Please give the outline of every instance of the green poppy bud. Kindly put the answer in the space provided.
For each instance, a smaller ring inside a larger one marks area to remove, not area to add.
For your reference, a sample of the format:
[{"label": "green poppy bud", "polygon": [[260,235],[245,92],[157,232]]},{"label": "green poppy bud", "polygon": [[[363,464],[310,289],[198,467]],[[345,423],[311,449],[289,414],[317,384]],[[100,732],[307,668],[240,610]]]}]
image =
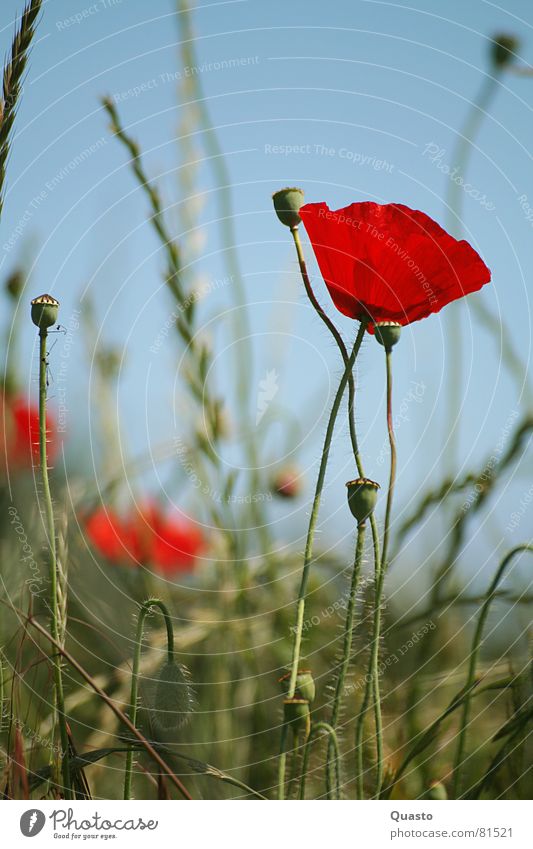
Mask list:
[{"label": "green poppy bud", "polygon": [[46,329],[57,323],[59,302],[50,295],[44,294],[31,301],[31,316],[33,323],[41,330]]},{"label": "green poppy bud", "polygon": [[501,33],[493,37],[491,45],[491,59],[494,66],[500,69],[512,63],[520,46],[520,42],[515,36],[507,34]]},{"label": "green poppy bud", "polygon": [[[316,693],[315,683],[311,671],[307,669],[302,669],[297,672],[295,697],[303,699],[310,703],[314,701]],[[288,692],[291,674],[290,672],[280,678],[279,682],[282,686],[284,692]]]},{"label": "green poppy bud", "polygon": [[284,188],[274,193],[272,197],[276,213],[281,223],[292,229],[297,228],[301,221],[299,214],[300,209],[304,203],[304,191],[298,188]]},{"label": "green poppy bud", "polygon": [[164,663],[161,668],[158,677],[155,691],[154,706],[154,720],[163,730],[174,730],[183,726],[189,721],[194,705],[194,697],[190,682],[188,670],[182,665],[173,661]]},{"label": "green poppy bud", "polygon": [[309,703],[306,699],[294,698],[284,700],[284,720],[291,728],[294,734],[297,735],[303,731],[306,739],[309,735],[311,726]]},{"label": "green poppy bud", "polygon": [[431,784],[426,794],[426,798],[432,800],[443,801],[448,799],[446,788],[443,783],[439,781],[435,781],[431,783]]},{"label": "green poppy bud", "polygon": [[373,511],[377,501],[377,496],[379,488],[379,484],[367,478],[360,478],[346,483],[347,488],[348,504],[353,515],[359,524],[363,524]]},{"label": "green poppy bud", "polygon": [[7,293],[14,300],[18,300],[24,288],[25,277],[19,269],[10,274],[5,284]]},{"label": "green poppy bud", "polygon": [[375,323],[375,336],[377,341],[384,346],[386,350],[391,350],[394,345],[399,341],[402,327],[398,322],[388,321]]}]

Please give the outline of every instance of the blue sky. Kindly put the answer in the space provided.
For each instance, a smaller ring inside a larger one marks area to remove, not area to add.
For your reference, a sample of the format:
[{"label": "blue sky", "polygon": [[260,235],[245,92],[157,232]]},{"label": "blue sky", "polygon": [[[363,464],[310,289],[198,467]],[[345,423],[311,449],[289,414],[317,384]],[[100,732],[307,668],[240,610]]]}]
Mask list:
[{"label": "blue sky", "polygon": [[[400,202],[421,209],[445,225],[445,206],[457,132],[487,72],[488,36],[497,31],[513,32],[521,39],[520,61],[533,63],[533,17],[528,0],[508,0],[505,9],[483,0],[397,3],[355,0],[323,4],[238,1],[200,4],[194,11],[198,75],[226,157],[232,185],[236,236],[250,317],[255,388],[274,369],[279,417],[265,441],[269,462],[283,461],[287,448],[283,421],[292,420],[301,447],[297,457],[310,494],[327,409],[340,371],[337,353],[303,298],[289,235],[272,214],[270,192],[286,184],[301,185],[309,201],[325,200],[333,208],[364,199]],[[146,203],[127,167],[124,151],[110,135],[100,99],[105,93],[115,98],[123,123],[142,145],[148,174],[160,179],[169,222],[181,242],[179,211],[183,150],[177,137],[184,112],[178,97],[179,84],[189,73],[180,56],[180,32],[172,1],[50,0],[45,6],[17,120],[0,241],[2,274],[23,262],[31,271],[29,297],[49,290],[62,302],[62,322],[74,328],[65,383],[70,463],[87,462],[96,419],[82,336],[75,328],[81,294],[89,290],[95,303],[103,336],[125,354],[117,398],[125,441],[139,455],[176,435],[176,412],[187,408],[176,384],[180,369],[179,348],[168,338],[156,355],[149,350],[173,308],[160,282],[165,260],[146,220]],[[533,170],[529,143],[533,135],[533,77],[506,74],[479,134],[467,177],[493,209],[464,196],[464,232],[493,271],[493,283],[479,296],[491,311],[503,315],[524,362],[531,353],[530,289],[533,234],[525,204],[533,202]],[[448,323],[442,313],[407,329],[395,354],[395,396],[404,413],[398,432],[400,459],[397,516],[405,515],[415,494],[436,480],[444,462]],[[502,364],[499,341],[479,327],[467,300],[460,310],[464,333],[462,407],[458,459],[460,469],[477,464],[494,449],[522,400]],[[211,168],[203,161],[194,175],[200,218],[195,240],[202,246],[187,275],[220,282],[202,302],[199,314],[215,344],[217,381],[228,392],[234,362],[230,319],[234,310],[234,287],[228,283]],[[360,359],[358,421],[368,475],[386,483],[383,359],[374,340],[368,338]],[[344,481],[353,475],[345,433],[336,441],[325,505],[329,533],[342,547],[352,538],[344,501]],[[511,484],[475,539],[475,558],[488,558],[529,484],[523,471]],[[307,508],[306,497],[289,521],[279,519],[283,537],[299,545]],[[0,31],[4,53],[8,48],[20,2],[4,0]],[[31,327],[24,330],[21,380],[29,385],[35,373]],[[331,306],[308,248],[316,288],[323,302]],[[337,316],[348,340],[354,332],[350,322]],[[435,543],[419,541],[420,550],[430,555]],[[205,157],[201,133],[191,141]],[[529,519],[519,531],[504,536],[516,543]],[[412,400],[414,386],[422,387],[422,400]]]}]

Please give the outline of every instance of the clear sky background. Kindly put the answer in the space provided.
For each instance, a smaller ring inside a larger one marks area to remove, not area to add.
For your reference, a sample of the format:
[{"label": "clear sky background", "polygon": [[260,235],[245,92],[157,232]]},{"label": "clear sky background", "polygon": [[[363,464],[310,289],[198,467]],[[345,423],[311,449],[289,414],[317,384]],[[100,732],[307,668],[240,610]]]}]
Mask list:
[{"label": "clear sky background", "polygon": [[[238,249],[252,326],[254,387],[273,369],[277,383],[274,422],[263,443],[270,463],[282,462],[295,441],[287,439],[287,420],[300,449],[291,458],[304,470],[306,491],[294,511],[274,513],[281,539],[300,547],[328,408],[339,372],[338,354],[303,297],[289,235],[274,216],[269,195],[281,185],[301,185],[308,201],[327,201],[332,208],[367,199],[408,204],[446,224],[446,196],[450,184],[442,166],[453,168],[457,132],[488,71],[489,35],[502,31],[519,36],[521,63],[533,62],[533,12],[528,0],[458,2],[350,0],[328,3],[232,0],[198,5],[194,11],[198,73],[230,172]],[[66,360],[67,463],[92,469],[96,401],[92,392],[83,335],[74,329],[81,296],[88,290],[95,303],[104,339],[117,345],[124,356],[117,399],[125,443],[138,456],[179,435],[179,348],[170,336],[155,355],[150,349],[173,308],[161,281],[165,257],[146,220],[147,205],[127,166],[125,152],[111,136],[100,99],[105,93],[115,98],[123,123],[141,144],[148,174],[160,180],[169,221],[179,242],[184,153],[178,138],[184,117],[178,86],[187,73],[180,55],[180,31],[172,0],[47,0],[33,51],[17,122],[0,241],[0,261],[4,275],[22,262],[31,271],[28,298],[48,290],[61,301],[61,322],[74,330]],[[473,197],[463,197],[465,234],[493,271],[493,283],[478,297],[511,328],[513,343],[525,362],[530,361],[533,223],[527,220],[523,203],[533,204],[533,77],[506,74],[482,126],[468,171],[468,180],[495,207],[489,210]],[[395,519],[399,522],[418,493],[436,481],[445,463],[447,323],[443,312],[405,330],[395,354],[395,400],[404,417],[398,429],[400,467]],[[501,341],[479,327],[467,300],[462,306],[465,356],[457,471],[479,465],[496,447],[523,399],[501,363]],[[216,348],[216,380],[229,391],[234,365],[231,318],[236,304],[221,245],[212,171],[206,161],[193,174],[200,221],[188,276],[211,281],[213,289],[199,309]],[[528,459],[475,526],[464,566],[476,575],[494,567],[494,552],[527,538],[532,516],[526,511],[518,530],[505,529],[530,486]],[[386,484],[383,356],[374,339],[367,339],[360,359],[358,421],[367,474]],[[345,432],[336,442],[325,501],[323,539],[349,551],[353,528],[345,506],[344,481],[354,476]],[[412,558],[434,557],[440,526],[433,521],[412,543],[397,571],[408,573]],[[36,365],[33,334],[24,315],[24,333],[18,356],[21,382],[30,388]],[[22,2],[3,0],[0,26],[3,51],[7,52]],[[151,470],[146,484],[155,489],[174,472],[166,466]],[[307,250],[318,294],[331,307],[316,266]],[[60,369],[65,342],[62,338],[51,357],[52,371]],[[193,505],[195,497],[184,484],[171,498]],[[191,144],[205,157],[202,134],[194,134]],[[337,316],[349,341],[353,324]],[[441,151],[434,162],[428,154],[429,144]],[[83,164],[70,164],[85,151]]]}]

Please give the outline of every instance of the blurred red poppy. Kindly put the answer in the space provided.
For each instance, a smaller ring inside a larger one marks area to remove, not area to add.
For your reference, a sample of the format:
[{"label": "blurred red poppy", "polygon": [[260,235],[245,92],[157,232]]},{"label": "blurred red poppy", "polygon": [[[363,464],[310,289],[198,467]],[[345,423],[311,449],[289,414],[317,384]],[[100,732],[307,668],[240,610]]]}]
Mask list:
[{"label": "blurred red poppy", "polygon": [[133,563],[132,552],[134,542],[126,522],[112,509],[101,506],[96,510],[85,520],[84,525],[88,538],[99,553],[112,562]]},{"label": "blurred red poppy", "polygon": [[[0,400],[0,443],[1,449],[0,466],[1,470],[17,471],[28,469],[39,464],[39,412],[38,405],[30,403],[21,396],[13,396],[3,395]],[[58,449],[55,420],[49,412],[47,418],[47,457],[49,466],[57,456]]]},{"label": "blurred red poppy", "polygon": [[114,511],[103,506],[94,511],[85,522],[85,529],[92,544],[103,556],[115,563],[147,565],[162,576],[171,577],[178,573],[184,573],[193,571],[198,556],[204,547],[203,535],[194,523],[181,515],[172,517],[162,512],[157,505],[147,504],[122,518]]},{"label": "blurred red poppy", "polygon": [[355,319],[370,318],[369,329],[372,333],[374,322],[393,321],[405,325],[439,311],[448,303],[478,290],[490,281],[491,273],[477,253],[466,241],[457,241],[427,215],[400,204],[381,205],[363,201],[333,212],[325,203],[305,204],[299,212],[313,247],[323,277],[335,305],[344,314]]},{"label": "blurred red poppy", "polygon": [[298,497],[300,495],[302,487],[302,476],[300,471],[294,467],[288,466],[278,470],[274,476],[272,482],[272,487],[275,493],[282,498],[291,499]]}]

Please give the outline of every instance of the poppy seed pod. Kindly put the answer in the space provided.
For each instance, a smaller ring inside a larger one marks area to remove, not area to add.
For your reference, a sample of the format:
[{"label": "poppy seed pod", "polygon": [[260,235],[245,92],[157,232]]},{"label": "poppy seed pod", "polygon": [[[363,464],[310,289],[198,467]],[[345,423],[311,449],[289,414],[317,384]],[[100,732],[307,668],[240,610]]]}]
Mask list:
[{"label": "poppy seed pod", "polygon": [[284,720],[286,724],[290,726],[294,734],[297,735],[303,731],[306,739],[309,736],[311,724],[309,705],[308,700],[297,698],[284,700]]},{"label": "poppy seed pod", "polygon": [[58,315],[59,302],[48,294],[44,294],[31,301],[31,317],[34,324],[41,330],[46,329],[56,324]]},{"label": "poppy seed pod", "polygon": [[494,66],[500,69],[512,63],[519,48],[520,44],[518,39],[512,35],[500,33],[493,37],[491,45],[491,59]]},{"label": "poppy seed pod", "polygon": [[304,193],[302,189],[288,187],[275,192],[272,196],[275,210],[278,217],[282,224],[292,229],[297,228],[301,221],[299,211],[304,202]]},{"label": "poppy seed pod", "polygon": [[353,515],[359,524],[364,523],[373,511],[375,507],[379,488],[379,484],[367,478],[360,478],[346,483],[347,488],[348,504]]},{"label": "poppy seed pod", "polygon": [[[315,683],[311,671],[307,669],[302,669],[297,672],[295,697],[303,699],[310,703],[314,701],[316,693]],[[282,686],[284,692],[288,692],[291,674],[290,672],[280,678],[279,682]]]},{"label": "poppy seed pod", "polygon": [[398,322],[390,321],[383,321],[375,324],[375,339],[387,350],[391,350],[394,345],[399,341],[402,328]]}]

